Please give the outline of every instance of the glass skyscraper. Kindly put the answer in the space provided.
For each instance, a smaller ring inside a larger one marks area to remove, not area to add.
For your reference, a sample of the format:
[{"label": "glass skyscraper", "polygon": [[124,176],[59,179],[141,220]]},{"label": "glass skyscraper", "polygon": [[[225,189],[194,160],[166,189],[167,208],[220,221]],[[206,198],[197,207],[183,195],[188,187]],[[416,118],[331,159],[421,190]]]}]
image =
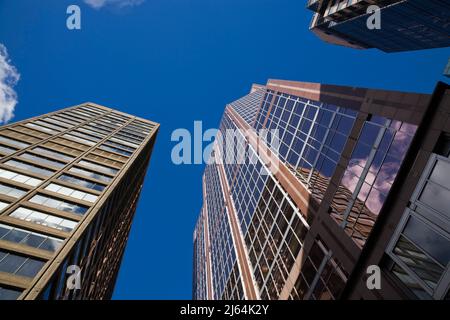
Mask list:
[{"label": "glass skyscraper", "polygon": [[[232,139],[217,139],[213,149],[212,159],[206,167],[203,178],[203,204],[194,232],[194,267],[193,298],[198,299],[403,299],[411,298],[448,299],[450,282],[450,93],[449,86],[440,82],[432,95],[277,80],[269,80],[265,86],[255,85],[247,96],[227,105],[220,126],[221,137],[233,132]],[[368,267],[373,265],[381,267],[381,290],[370,290],[366,284]],[[246,154],[240,161],[225,161],[228,154]]]},{"label": "glass skyscraper", "polygon": [[112,295],[116,279],[159,125],[153,122],[92,103],[79,105],[0,127],[0,299],[109,299]]},{"label": "glass skyscraper", "polygon": [[[450,13],[450,0],[377,0],[373,1],[359,0],[308,0],[307,7],[315,12],[310,27],[313,32],[325,41],[335,44],[358,48],[377,48],[386,52],[393,52],[445,47],[450,46],[450,25],[449,21]],[[380,8],[380,29],[371,29],[367,27],[367,22],[373,12],[367,13],[367,8],[373,4]]]}]

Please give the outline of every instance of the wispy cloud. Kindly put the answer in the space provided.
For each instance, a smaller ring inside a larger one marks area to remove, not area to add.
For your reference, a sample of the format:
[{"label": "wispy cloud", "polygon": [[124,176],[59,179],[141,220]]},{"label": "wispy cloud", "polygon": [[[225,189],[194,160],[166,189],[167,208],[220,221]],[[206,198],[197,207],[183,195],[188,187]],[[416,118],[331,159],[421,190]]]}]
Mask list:
[{"label": "wispy cloud", "polygon": [[5,123],[12,119],[14,115],[14,110],[17,103],[18,99],[17,95],[13,88],[16,85],[20,78],[20,75],[15,67],[11,63],[9,59],[7,50],[5,46],[0,43],[0,123]]},{"label": "wispy cloud", "polygon": [[115,6],[120,8],[127,7],[131,7],[136,6],[141,4],[146,0],[84,0],[85,3],[96,9],[99,9],[105,6]]}]

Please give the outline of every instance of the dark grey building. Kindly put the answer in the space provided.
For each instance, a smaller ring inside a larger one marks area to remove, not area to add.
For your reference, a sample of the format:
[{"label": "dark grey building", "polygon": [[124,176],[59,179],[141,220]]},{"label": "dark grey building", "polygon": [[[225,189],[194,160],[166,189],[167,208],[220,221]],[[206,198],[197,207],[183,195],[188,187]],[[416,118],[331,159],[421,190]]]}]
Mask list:
[{"label": "dark grey building", "polygon": [[[331,43],[360,49],[371,48],[377,48],[386,52],[393,52],[445,47],[450,46],[450,0],[324,0],[308,0],[307,7],[315,12],[310,26],[311,30],[323,40]],[[381,29],[371,29],[367,27],[367,20],[372,13],[367,13],[367,8],[372,5],[377,5],[380,9]]]}]

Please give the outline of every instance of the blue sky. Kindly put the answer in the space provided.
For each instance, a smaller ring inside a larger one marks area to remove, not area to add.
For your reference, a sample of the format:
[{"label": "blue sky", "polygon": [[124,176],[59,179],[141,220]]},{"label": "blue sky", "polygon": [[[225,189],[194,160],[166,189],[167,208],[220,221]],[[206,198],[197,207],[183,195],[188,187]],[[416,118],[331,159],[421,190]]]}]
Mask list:
[{"label": "blue sky", "polygon": [[[202,203],[201,185],[202,165],[176,166],[171,163],[170,152],[174,144],[170,140],[170,133],[177,128],[193,129],[193,120],[202,120],[204,129],[217,127],[225,104],[246,94],[253,82],[263,83],[272,78],[431,93],[438,80],[445,80],[442,73],[450,54],[449,48],[404,53],[386,54],[376,50],[359,51],[325,44],[307,30],[312,13],[305,9],[306,1],[290,0],[147,0],[135,6],[108,5],[95,9],[82,1],[50,0],[0,0],[0,43],[7,48],[10,61],[21,75],[15,89],[18,99],[12,122],[87,101],[91,101],[159,122],[161,128],[114,294],[116,299],[191,299],[192,275],[192,231]],[[82,30],[70,31],[66,28],[66,10],[69,4],[79,4],[82,16]],[[103,0],[90,0],[100,6]],[[118,3],[124,0],[107,0]]]}]

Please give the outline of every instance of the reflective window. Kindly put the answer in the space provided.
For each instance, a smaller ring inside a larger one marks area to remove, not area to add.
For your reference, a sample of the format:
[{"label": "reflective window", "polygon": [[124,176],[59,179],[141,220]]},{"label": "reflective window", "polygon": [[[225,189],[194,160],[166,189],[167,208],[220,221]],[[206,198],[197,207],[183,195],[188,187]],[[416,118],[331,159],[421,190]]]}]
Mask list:
[{"label": "reflective window", "polygon": [[10,138],[2,136],[0,136],[0,142],[3,142],[8,143],[19,148],[25,148],[29,146],[30,146],[30,144]]},{"label": "reflective window", "polygon": [[2,169],[0,167],[0,178],[11,180],[22,183],[32,186],[36,186],[42,182],[42,180],[13,172],[8,170]]},{"label": "reflective window", "polygon": [[32,150],[41,154],[44,155],[52,156],[66,161],[70,161],[74,159],[76,157],[69,156],[60,152],[59,152],[45,148],[39,147],[35,147],[37,148],[33,148]]},{"label": "reflective window", "polygon": [[95,142],[78,137],[72,134],[64,134],[63,137],[80,143],[83,144],[87,145],[92,146],[96,144]]},{"label": "reflective window", "polygon": [[95,135],[87,134],[88,133],[84,133],[80,132],[78,129],[74,131],[69,132],[73,135],[77,135],[76,136],[84,139],[93,141],[97,142],[101,140],[102,140],[102,138]]},{"label": "reflective window", "polygon": [[[127,156],[129,156],[133,153],[132,152],[126,151],[115,147],[109,146],[105,144],[99,147],[100,149],[117,153]],[[0,150],[1,152],[1,148]]]},{"label": "reflective window", "polygon": [[2,224],[0,224],[0,240],[8,241],[29,246],[40,249],[53,252],[57,250],[60,246],[63,240],[52,237],[47,236],[39,233],[28,231],[23,229],[17,228]]},{"label": "reflective window", "polygon": [[27,192],[26,190],[12,186],[2,183],[0,183],[0,194],[1,194],[12,197],[19,198],[26,194]]},{"label": "reflective window", "polygon": [[89,202],[94,202],[97,200],[98,196],[92,194],[77,190],[67,187],[53,183],[52,183],[45,187],[45,190],[51,191],[57,193],[70,197],[71,197]]},{"label": "reflective window", "polygon": [[396,177],[416,130],[416,126],[394,120],[374,116],[370,120],[366,121],[360,133],[359,138],[332,202],[332,216],[345,230],[361,248],[364,244],[369,235],[394,181]]},{"label": "reflective window", "polygon": [[59,210],[73,213],[78,215],[82,215],[86,213],[89,208],[81,205],[50,197],[42,195],[35,195],[29,200],[30,202],[50,207]]},{"label": "reflective window", "polygon": [[1,285],[0,286],[0,300],[16,300],[22,293],[22,291]]},{"label": "reflective window", "polygon": [[58,217],[50,214],[22,207],[20,207],[10,214],[10,216],[18,219],[27,221],[32,222],[37,224],[60,230],[65,232],[69,232],[73,230],[77,226],[77,222],[63,218]]},{"label": "reflective window", "polygon": [[[348,109],[284,94],[278,94],[274,101],[272,110],[267,118],[266,129],[277,130],[280,143],[279,148],[271,147],[275,152],[279,152],[279,157],[310,191],[315,199],[320,202],[334,172],[356,117],[356,112]],[[258,127],[262,127],[264,120],[260,118]],[[265,138],[267,144],[271,146],[269,137]],[[265,108],[262,112],[266,112]]]},{"label": "reflective window", "polygon": [[12,154],[13,153],[17,151],[18,150],[11,147],[3,145],[0,145],[0,152],[6,155]]},{"label": "reflective window", "polygon": [[80,174],[84,176],[92,178],[108,183],[113,180],[112,179],[111,177],[103,175],[99,173],[94,172],[87,169],[75,167],[72,167],[67,171]]},{"label": "reflective window", "polygon": [[296,281],[294,288],[292,289],[290,298],[296,300],[334,300],[339,299],[347,281],[348,276],[336,259],[331,256],[331,253],[320,240],[316,240],[309,252],[309,256],[305,260],[302,267],[301,272]]},{"label": "reflective window", "polygon": [[20,158],[31,160],[39,163],[51,166],[58,168],[61,168],[65,166],[66,165],[65,163],[54,160],[40,156],[29,153],[25,153],[18,156]]},{"label": "reflective window", "polygon": [[55,134],[59,133],[58,131],[51,129],[35,123],[33,123],[29,122],[31,123],[26,123],[25,126],[41,131],[46,133]]},{"label": "reflective window", "polygon": [[58,176],[58,180],[64,181],[78,185],[87,188],[102,192],[104,190],[106,186],[102,184],[97,183],[66,174],[64,174],[59,177]]},{"label": "reflective window", "polygon": [[104,145],[106,145],[122,149],[131,152],[129,153],[133,153],[135,150],[135,148],[127,146],[123,144],[115,142],[109,140],[107,141],[106,141]]},{"label": "reflective window", "polygon": [[120,170],[113,168],[105,166],[89,161],[84,160],[80,160],[79,163],[80,164],[84,165],[93,169],[98,170],[101,172],[103,172],[114,175],[115,174]]},{"label": "reflective window", "polygon": [[1,201],[0,202],[0,212],[8,206],[9,206],[9,203],[8,203]]},{"label": "reflective window", "polygon": [[59,132],[65,130],[66,130],[66,128],[50,123],[46,121],[40,120],[33,121],[35,122],[33,123],[36,124],[42,127],[54,129],[54,130]]},{"label": "reflective window", "polygon": [[10,253],[0,249],[0,271],[17,275],[27,277],[33,278],[41,269],[45,263],[44,261],[29,257],[21,256],[16,254]]},{"label": "reflective window", "polygon": [[131,147],[135,149],[139,147],[139,144],[129,142],[122,139],[112,137],[109,141],[110,141],[121,144]]},{"label": "reflective window", "polygon": [[13,167],[21,169],[38,174],[46,176],[52,175],[54,172],[52,170],[40,167],[30,164],[21,161],[13,160],[8,160],[5,164]]},{"label": "reflective window", "polygon": [[448,269],[450,265],[450,203],[448,189],[450,185],[450,159],[445,156],[432,154],[405,212],[404,216],[393,237],[387,251],[393,262],[388,268],[394,274],[418,297],[424,299],[444,299],[445,293],[450,284],[450,279],[448,275]]}]

